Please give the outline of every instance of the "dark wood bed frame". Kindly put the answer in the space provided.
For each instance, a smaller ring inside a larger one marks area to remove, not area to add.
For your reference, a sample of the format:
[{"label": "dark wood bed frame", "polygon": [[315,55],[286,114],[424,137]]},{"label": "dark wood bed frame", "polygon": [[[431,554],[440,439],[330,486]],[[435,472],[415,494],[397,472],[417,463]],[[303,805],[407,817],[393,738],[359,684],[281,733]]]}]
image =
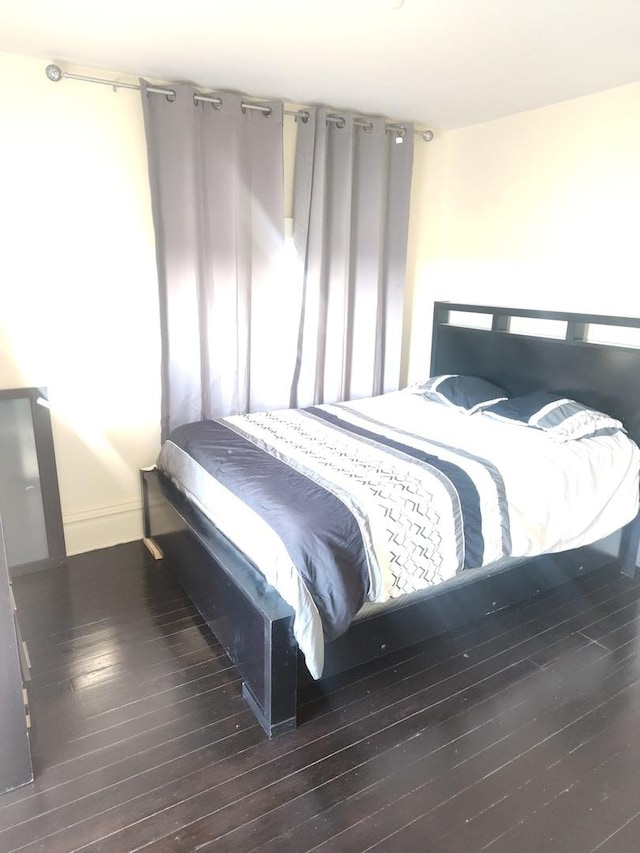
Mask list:
[{"label": "dark wood bed frame", "polygon": [[[292,610],[239,550],[156,469],[142,470],[145,539],[153,550],[155,543],[171,569],[237,667],[243,681],[243,695],[269,737],[296,727],[297,688],[310,679],[294,638]],[[431,374],[455,373],[475,375],[494,382],[516,395],[543,388],[561,393],[622,419],[631,437],[640,443],[640,348],[588,342],[588,329],[594,325],[640,329],[640,319],[560,312],[501,308],[437,302],[434,307]],[[619,559],[623,573],[634,575],[640,535],[640,516],[621,531],[618,557],[598,545],[530,559],[513,570],[484,573],[449,588],[447,582],[437,587],[430,596],[418,602],[356,621],[346,634],[325,646],[325,677],[396,651],[522,600]],[[511,332],[512,318],[527,318],[532,321],[559,320],[566,324],[566,334],[561,338]],[[463,315],[489,315],[488,329],[456,324]]]}]

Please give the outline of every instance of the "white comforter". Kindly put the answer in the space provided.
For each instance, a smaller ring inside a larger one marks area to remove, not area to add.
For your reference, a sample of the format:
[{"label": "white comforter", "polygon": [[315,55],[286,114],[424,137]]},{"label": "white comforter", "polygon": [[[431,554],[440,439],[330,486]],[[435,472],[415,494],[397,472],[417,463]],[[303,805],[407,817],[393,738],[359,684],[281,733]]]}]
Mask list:
[{"label": "white comforter", "polygon": [[[471,416],[405,391],[336,406],[321,407],[365,428],[370,418],[392,438],[402,431],[407,441],[442,456],[443,444],[491,461],[501,474],[507,499],[510,535],[509,556],[524,557],[573,548],[600,540],[630,521],[638,511],[638,471],[640,467],[640,449],[622,433],[557,444],[540,430],[498,422],[479,415]],[[215,480],[184,451],[169,441],[164,445],[157,464],[258,567],[295,611],[294,632],[312,676],[319,678],[323,667],[324,643],[321,623],[316,607],[278,535],[261,517]],[[382,573],[378,583],[372,585],[371,600],[381,601],[401,594],[404,582],[393,565],[385,537],[385,527],[373,508],[369,516],[377,561]],[[457,563],[444,561],[436,574],[425,572],[420,583],[426,585],[447,580],[457,572]],[[484,565],[503,555],[503,541],[486,546]],[[244,415],[226,419],[230,424],[244,425]],[[483,514],[498,510],[487,502]]]}]

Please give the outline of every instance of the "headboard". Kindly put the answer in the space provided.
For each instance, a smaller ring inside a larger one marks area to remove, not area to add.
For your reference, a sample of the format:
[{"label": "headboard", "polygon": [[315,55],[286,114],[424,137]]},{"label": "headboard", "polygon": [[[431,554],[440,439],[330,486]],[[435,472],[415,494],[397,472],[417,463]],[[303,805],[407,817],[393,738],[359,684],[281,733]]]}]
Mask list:
[{"label": "headboard", "polygon": [[[555,391],[616,417],[623,422],[631,438],[640,444],[640,331],[635,345],[597,343],[590,339],[590,327],[600,326],[640,330],[640,319],[624,317],[436,302],[434,306],[431,375],[448,374],[476,375],[504,387],[512,396],[542,389]],[[556,321],[563,337],[514,332],[515,318],[539,321]],[[488,328],[473,328],[460,323],[473,322],[477,314]]]}]

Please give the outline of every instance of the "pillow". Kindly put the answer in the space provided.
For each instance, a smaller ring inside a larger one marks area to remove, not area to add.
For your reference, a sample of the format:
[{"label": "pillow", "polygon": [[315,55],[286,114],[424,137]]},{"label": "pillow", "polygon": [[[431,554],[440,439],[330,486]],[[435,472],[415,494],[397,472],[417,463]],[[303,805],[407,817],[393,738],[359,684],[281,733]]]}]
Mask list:
[{"label": "pillow", "polygon": [[482,414],[495,419],[538,429],[548,434],[552,439],[561,443],[572,440],[600,435],[609,435],[619,431],[625,431],[622,423],[606,414],[590,408],[574,400],[549,392],[540,391],[502,401],[482,410]]},{"label": "pillow", "polygon": [[443,403],[471,414],[490,404],[507,399],[507,394],[503,389],[487,381],[477,377],[461,375],[442,375],[431,378],[415,387],[415,392],[421,394],[425,399]]}]

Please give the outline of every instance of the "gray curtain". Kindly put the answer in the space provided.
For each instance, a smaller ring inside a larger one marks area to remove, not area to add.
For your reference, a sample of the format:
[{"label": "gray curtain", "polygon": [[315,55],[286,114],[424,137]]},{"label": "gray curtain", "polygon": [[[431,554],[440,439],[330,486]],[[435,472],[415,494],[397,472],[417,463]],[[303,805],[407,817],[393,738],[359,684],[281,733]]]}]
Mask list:
[{"label": "gray curtain", "polygon": [[283,226],[282,103],[268,103],[272,115],[243,108],[239,94],[208,92],[222,101],[220,108],[194,99],[195,90],[187,85],[176,86],[176,99],[148,92],[148,83],[141,81],[159,276],[162,348],[162,438],[177,425],[197,420],[288,405],[291,365],[288,374],[272,369],[269,345],[274,336],[272,317],[284,239]]},{"label": "gray curtain", "polygon": [[310,109],[308,120],[298,122],[295,174],[294,220],[294,241],[304,284],[296,366],[292,385],[291,406],[300,406],[366,397],[399,388],[410,190],[413,158],[413,127],[409,124],[404,138],[386,128],[384,120],[371,118],[368,128],[355,124],[353,115],[340,113],[340,122],[330,121],[327,108]]}]

